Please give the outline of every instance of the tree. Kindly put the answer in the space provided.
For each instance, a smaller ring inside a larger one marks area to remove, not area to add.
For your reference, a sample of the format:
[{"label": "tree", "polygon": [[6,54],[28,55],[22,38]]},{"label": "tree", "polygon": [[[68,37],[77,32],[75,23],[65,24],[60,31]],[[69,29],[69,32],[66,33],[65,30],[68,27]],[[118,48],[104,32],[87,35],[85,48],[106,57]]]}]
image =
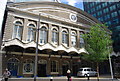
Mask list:
[{"label": "tree", "polygon": [[112,46],[111,34],[110,30],[108,30],[106,26],[102,24],[98,24],[91,26],[91,28],[88,34],[84,34],[83,37],[84,40],[86,44],[85,43],[85,48],[88,53],[89,54],[84,54],[82,58],[96,63],[96,67],[98,74],[98,81],[99,81],[99,63],[107,59],[108,59],[108,55],[111,53],[112,49],[111,44]]}]

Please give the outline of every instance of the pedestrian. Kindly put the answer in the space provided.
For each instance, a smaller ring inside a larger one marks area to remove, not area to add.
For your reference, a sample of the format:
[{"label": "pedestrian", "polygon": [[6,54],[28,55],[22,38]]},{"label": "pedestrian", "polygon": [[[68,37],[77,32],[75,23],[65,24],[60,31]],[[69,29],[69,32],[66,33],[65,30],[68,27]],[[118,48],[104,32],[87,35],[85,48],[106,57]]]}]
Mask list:
[{"label": "pedestrian", "polygon": [[11,74],[10,71],[9,72],[7,68],[6,68],[3,74],[3,77],[5,81],[8,81],[8,77],[9,78]]},{"label": "pedestrian", "polygon": [[71,81],[71,72],[68,68],[67,73],[67,75],[68,81]]}]

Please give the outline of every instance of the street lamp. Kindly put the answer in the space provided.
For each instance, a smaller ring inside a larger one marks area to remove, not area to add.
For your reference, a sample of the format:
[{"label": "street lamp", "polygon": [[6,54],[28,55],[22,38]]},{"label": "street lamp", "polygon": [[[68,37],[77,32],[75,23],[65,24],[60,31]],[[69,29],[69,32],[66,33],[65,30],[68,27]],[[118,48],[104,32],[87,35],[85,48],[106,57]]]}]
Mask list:
[{"label": "street lamp", "polygon": [[37,68],[38,56],[38,46],[39,36],[39,32],[40,20],[40,14],[39,12],[39,17],[38,22],[36,33],[37,32],[36,38],[37,36],[36,43],[36,51],[35,58],[35,62],[34,75],[34,81],[36,81],[37,72]]},{"label": "street lamp", "polygon": [[111,74],[112,81],[113,81],[113,73],[111,60],[110,53],[109,55],[109,61]]}]

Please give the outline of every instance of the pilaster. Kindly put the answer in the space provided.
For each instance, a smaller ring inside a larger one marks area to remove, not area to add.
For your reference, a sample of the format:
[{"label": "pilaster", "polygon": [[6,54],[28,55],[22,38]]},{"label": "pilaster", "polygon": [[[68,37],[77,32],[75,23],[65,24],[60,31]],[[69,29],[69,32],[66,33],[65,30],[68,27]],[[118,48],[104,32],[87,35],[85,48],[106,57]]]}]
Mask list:
[{"label": "pilaster", "polygon": [[48,31],[48,42],[51,43],[52,37],[52,32],[51,27],[52,29],[52,24],[49,23],[48,26],[49,24]]},{"label": "pilaster", "polygon": [[78,29],[77,32],[77,37],[76,41],[77,39],[76,43],[76,47],[78,47],[79,49],[80,45],[80,33]]},{"label": "pilaster", "polygon": [[62,43],[62,28],[63,27],[59,26],[59,30],[58,41],[58,45],[61,45]]},{"label": "pilaster", "polygon": [[25,41],[27,40],[28,29],[27,25],[28,21],[28,19],[24,19],[24,24],[23,31],[22,40]]},{"label": "pilaster", "polygon": [[68,37],[68,46],[71,47],[72,47],[71,40],[71,29],[68,29],[68,34],[69,32]]}]

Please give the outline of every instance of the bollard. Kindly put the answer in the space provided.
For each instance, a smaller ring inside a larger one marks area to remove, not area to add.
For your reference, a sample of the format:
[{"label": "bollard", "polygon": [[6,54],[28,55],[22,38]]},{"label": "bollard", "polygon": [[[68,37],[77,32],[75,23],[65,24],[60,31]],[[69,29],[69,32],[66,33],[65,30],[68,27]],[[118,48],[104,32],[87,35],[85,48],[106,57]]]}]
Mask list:
[{"label": "bollard", "polygon": [[50,77],[50,81],[53,81],[53,77]]}]

